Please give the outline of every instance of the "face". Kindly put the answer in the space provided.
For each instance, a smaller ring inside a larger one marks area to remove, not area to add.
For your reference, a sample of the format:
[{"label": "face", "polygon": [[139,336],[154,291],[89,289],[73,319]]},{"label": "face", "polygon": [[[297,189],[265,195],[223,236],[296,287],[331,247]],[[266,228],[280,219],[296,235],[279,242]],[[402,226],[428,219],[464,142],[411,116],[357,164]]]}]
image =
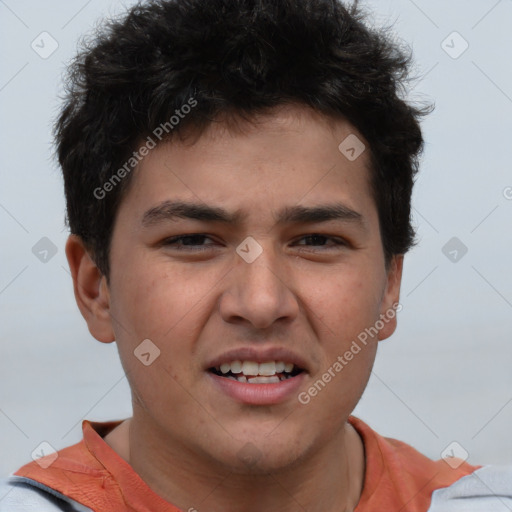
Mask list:
[{"label": "face", "polygon": [[[107,302],[111,327],[133,392],[134,422],[139,422],[170,450],[174,447],[222,466],[250,471],[246,458],[257,459],[257,467],[266,471],[281,468],[326,447],[344,425],[367,384],[379,339],[387,338],[396,328],[391,309],[398,300],[402,258],[395,258],[386,270],[376,208],[371,194],[366,151],[352,162],[337,147],[351,133],[364,140],[346,121],[327,122],[324,118],[298,107],[286,107],[237,132],[217,123],[193,143],[173,141],[151,150],[138,167],[116,218],[110,253],[111,271]],[[88,326],[98,339],[104,340],[93,320]]]}]

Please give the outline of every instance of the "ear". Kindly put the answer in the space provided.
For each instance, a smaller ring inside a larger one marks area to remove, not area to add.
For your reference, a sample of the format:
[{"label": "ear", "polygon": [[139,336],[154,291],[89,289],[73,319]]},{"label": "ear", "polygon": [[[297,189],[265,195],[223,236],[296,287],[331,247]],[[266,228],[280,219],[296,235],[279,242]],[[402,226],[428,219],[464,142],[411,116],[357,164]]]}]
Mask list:
[{"label": "ear", "polygon": [[86,321],[90,332],[99,342],[109,343],[115,340],[110,313],[110,294],[106,278],[100,271],[86,249],[80,237],[73,235],[69,235],[66,245],[66,254],[73,281],[75,299],[83,317]]},{"label": "ear", "polygon": [[401,309],[401,305],[399,305],[400,290],[404,255],[394,255],[390,262],[388,271],[386,288],[384,292],[381,304],[380,319],[384,325],[379,331],[378,340],[383,340],[391,336],[396,329],[397,323],[396,315]]}]

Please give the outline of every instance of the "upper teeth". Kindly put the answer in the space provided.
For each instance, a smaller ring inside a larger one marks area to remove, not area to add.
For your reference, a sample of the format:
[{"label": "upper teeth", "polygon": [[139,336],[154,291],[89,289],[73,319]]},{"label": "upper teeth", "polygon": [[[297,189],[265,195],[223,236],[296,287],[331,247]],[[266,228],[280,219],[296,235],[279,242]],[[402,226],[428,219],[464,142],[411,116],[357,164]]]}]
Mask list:
[{"label": "upper teeth", "polygon": [[230,363],[223,363],[218,367],[223,374],[230,372],[237,374],[241,373],[246,376],[269,376],[284,372],[289,373],[293,372],[294,364],[292,363],[287,363],[280,361],[271,361],[260,363],[252,361],[241,361],[237,360]]}]

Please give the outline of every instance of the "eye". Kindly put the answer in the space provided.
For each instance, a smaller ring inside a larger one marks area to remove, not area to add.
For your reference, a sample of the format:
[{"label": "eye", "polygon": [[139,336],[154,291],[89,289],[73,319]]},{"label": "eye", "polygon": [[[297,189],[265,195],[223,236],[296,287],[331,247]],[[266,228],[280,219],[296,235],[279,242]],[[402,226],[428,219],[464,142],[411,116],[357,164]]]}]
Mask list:
[{"label": "eye", "polygon": [[[197,252],[206,251],[213,248],[218,244],[210,237],[203,234],[189,234],[172,237],[167,239],[162,242],[162,246],[169,247],[175,250]],[[348,245],[346,241],[341,238],[318,234],[309,234],[299,239],[295,244],[304,248],[311,247],[313,252],[315,246],[321,247],[325,250],[334,249],[337,247],[343,247]],[[204,243],[208,240],[214,243]],[[303,250],[310,250],[308,249],[300,249]]]},{"label": "eye", "polygon": [[213,240],[206,235],[200,234],[189,234],[187,235],[182,235],[170,238],[163,241],[162,244],[164,246],[170,246],[177,250],[184,250],[203,251],[208,249],[215,244],[206,244],[201,243],[208,239]]},{"label": "eye", "polygon": [[[329,236],[318,234],[312,234],[302,237],[299,242],[303,240],[310,242],[305,244],[298,243],[297,245],[301,246],[308,245],[315,246],[319,246],[331,248],[339,246],[347,246],[347,243],[343,239],[336,237]],[[325,242],[330,242],[329,246]]]}]

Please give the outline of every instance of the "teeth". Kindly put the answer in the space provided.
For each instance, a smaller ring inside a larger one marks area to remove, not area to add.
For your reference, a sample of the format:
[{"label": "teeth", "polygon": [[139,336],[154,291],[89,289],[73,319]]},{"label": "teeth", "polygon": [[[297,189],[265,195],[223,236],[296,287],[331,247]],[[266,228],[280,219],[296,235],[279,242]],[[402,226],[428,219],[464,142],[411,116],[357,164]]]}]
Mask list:
[{"label": "teeth", "polygon": [[242,362],[237,360],[238,361],[233,361],[230,365],[231,372],[237,374],[242,372]]},{"label": "teeth", "polygon": [[270,376],[259,376],[247,378],[246,376],[242,375],[237,377],[230,375],[225,377],[228,379],[233,380],[240,382],[240,383],[259,384],[279,383],[280,382],[291,378],[291,375],[281,375],[281,377],[276,375]]},{"label": "teeth", "polygon": [[259,366],[259,375],[266,376],[268,376],[275,375],[276,371],[276,366],[275,362],[271,361],[273,362],[260,363]]},{"label": "teeth", "polygon": [[[294,364],[281,361],[267,361],[259,364],[254,361],[244,361],[236,360],[230,363],[224,363],[217,367],[217,371],[228,377],[232,377],[236,375],[235,379],[241,377],[245,378],[249,376],[252,377],[277,377],[278,373],[283,377],[289,377],[289,375],[284,375],[292,372],[294,368]],[[231,372],[232,376],[225,375]],[[241,382],[247,382],[242,380]]]},{"label": "teeth", "polygon": [[279,383],[280,381],[279,377],[275,375],[269,377],[265,376],[254,377],[247,379],[248,383],[257,384]]},{"label": "teeth", "polygon": [[248,375],[258,375],[259,371],[259,367],[258,363],[250,361],[244,361],[242,365],[242,373],[247,376]]}]

